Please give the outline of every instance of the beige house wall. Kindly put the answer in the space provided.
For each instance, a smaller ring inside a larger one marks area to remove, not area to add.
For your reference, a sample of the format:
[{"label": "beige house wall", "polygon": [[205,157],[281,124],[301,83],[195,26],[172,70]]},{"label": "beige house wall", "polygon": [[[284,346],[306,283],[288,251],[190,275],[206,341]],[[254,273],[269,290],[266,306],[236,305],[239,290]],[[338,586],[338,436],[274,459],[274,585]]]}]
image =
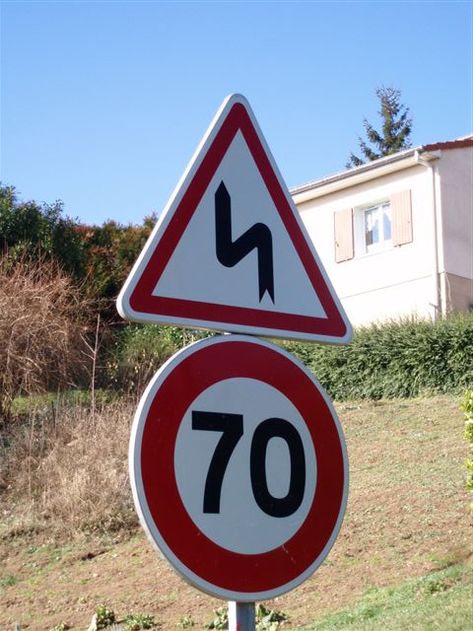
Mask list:
[{"label": "beige house wall", "polygon": [[[349,317],[354,326],[416,314],[422,317],[435,318],[439,308],[439,287],[437,254],[434,246],[436,239],[436,224],[432,170],[422,165],[415,165],[410,167],[358,185],[302,202],[295,200],[306,228]],[[370,254],[360,253],[355,234],[355,258],[339,263],[335,261],[334,213],[347,208],[357,210],[372,204],[389,199],[391,195],[407,190],[411,191],[413,239],[411,243]]]},{"label": "beige house wall", "polygon": [[[330,177],[297,190],[293,196],[303,221],[349,318],[354,326],[414,315],[434,319],[453,311],[464,311],[473,308],[473,148],[470,142],[440,143],[401,154],[395,160],[383,159],[372,165]],[[375,253],[364,253],[357,243],[357,217],[363,208],[388,200],[405,200],[410,197],[412,212],[412,241]],[[353,213],[355,218],[351,233],[347,221]]]},{"label": "beige house wall", "polygon": [[440,278],[442,293],[445,297],[446,313],[456,312],[461,312],[473,310],[473,278],[467,278],[447,273],[442,273]]},{"label": "beige house wall", "polygon": [[437,171],[439,198],[439,203],[441,210],[442,259],[440,272],[441,276],[441,293],[444,305],[444,312],[469,310],[473,305],[473,150],[469,148],[460,148],[442,152]]}]

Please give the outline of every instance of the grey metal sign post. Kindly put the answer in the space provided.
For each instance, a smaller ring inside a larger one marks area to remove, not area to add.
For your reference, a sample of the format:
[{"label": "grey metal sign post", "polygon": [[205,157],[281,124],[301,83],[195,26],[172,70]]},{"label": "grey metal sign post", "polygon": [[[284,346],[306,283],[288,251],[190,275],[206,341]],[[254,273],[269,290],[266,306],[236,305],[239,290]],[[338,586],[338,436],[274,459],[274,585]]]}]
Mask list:
[{"label": "grey metal sign post", "polygon": [[253,602],[246,603],[230,601],[228,604],[228,613],[229,631],[253,631],[255,628],[255,603]]}]

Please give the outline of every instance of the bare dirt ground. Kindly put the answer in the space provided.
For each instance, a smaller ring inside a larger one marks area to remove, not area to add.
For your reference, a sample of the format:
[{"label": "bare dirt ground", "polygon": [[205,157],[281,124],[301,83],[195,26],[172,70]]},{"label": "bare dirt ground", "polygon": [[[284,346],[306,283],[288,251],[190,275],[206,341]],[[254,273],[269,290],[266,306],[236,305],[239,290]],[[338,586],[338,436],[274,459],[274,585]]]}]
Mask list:
[{"label": "bare dirt ground", "polygon": [[[395,585],[410,577],[418,577],[472,557],[470,496],[464,487],[467,446],[463,439],[464,418],[454,397],[433,397],[406,401],[390,401],[337,404],[337,408],[346,436],[350,461],[350,495],[345,521],[334,547],[322,567],[297,589],[266,604],[271,608],[283,611],[291,617],[285,628],[307,625],[322,615],[352,604],[367,588]],[[47,532],[17,534],[0,525],[0,631],[11,631],[17,621],[22,629],[46,631],[62,621],[74,628],[86,630],[96,606],[105,602],[120,617],[130,613],[151,613],[162,630],[182,628],[184,616],[191,616],[197,628],[202,628],[212,620],[214,609],[224,604],[190,587],[159,557],[139,529],[132,536],[83,538],[68,542],[50,540]]]}]

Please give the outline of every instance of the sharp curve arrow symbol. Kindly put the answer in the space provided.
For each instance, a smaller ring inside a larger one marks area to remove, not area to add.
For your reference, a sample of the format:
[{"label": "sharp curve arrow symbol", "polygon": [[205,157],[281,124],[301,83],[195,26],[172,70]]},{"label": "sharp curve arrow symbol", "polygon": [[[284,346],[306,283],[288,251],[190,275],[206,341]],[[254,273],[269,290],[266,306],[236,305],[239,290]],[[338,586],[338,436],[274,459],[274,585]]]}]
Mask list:
[{"label": "sharp curve arrow symbol", "polygon": [[261,301],[266,291],[274,304],[274,281],[272,236],[271,231],[267,225],[262,223],[255,224],[234,241],[232,241],[231,198],[222,180],[215,194],[216,253],[218,261],[226,267],[233,267],[249,254],[253,249],[257,248],[258,263],[259,300]]}]

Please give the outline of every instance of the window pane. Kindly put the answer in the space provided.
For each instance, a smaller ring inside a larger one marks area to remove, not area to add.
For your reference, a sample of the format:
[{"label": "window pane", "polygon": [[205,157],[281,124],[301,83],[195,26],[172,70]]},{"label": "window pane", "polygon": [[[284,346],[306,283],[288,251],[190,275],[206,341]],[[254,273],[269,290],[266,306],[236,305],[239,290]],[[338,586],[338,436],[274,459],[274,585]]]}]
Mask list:
[{"label": "window pane", "polygon": [[367,248],[375,244],[379,243],[379,220],[378,216],[377,209],[373,209],[365,211],[365,241]]},{"label": "window pane", "polygon": [[383,222],[384,240],[386,241],[391,240],[392,236],[391,229],[391,212],[390,205],[386,204],[388,205],[383,206]]}]

